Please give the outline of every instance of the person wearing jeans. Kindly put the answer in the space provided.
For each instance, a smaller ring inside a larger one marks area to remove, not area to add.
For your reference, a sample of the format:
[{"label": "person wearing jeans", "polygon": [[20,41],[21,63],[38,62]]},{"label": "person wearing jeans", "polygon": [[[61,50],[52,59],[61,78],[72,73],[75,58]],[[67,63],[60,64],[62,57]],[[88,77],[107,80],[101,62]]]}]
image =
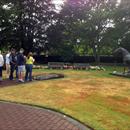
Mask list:
[{"label": "person wearing jeans", "polygon": [[0,83],[2,80],[2,70],[4,63],[4,59],[2,53],[1,55],[1,50],[0,53]]},{"label": "person wearing jeans", "polygon": [[27,57],[26,62],[26,68],[25,81],[32,81],[32,74],[33,64],[35,60],[34,59],[32,55],[32,52],[30,52]]}]

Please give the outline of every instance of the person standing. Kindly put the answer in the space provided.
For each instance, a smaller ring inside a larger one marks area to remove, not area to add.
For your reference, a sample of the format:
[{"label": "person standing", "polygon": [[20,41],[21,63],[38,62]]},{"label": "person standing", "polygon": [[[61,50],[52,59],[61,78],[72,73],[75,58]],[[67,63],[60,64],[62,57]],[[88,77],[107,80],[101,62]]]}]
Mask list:
[{"label": "person standing", "polygon": [[4,59],[2,53],[1,55],[1,50],[0,53],[0,83],[2,80],[2,71],[4,63]]},{"label": "person standing", "polygon": [[16,69],[16,78],[18,78],[17,73],[17,58],[16,54],[15,49],[11,49],[10,60],[10,74],[9,79],[11,80],[15,79],[14,78],[13,74]]},{"label": "person standing", "polygon": [[21,48],[19,53],[17,57],[18,73],[18,78],[19,82],[24,82],[24,78],[25,66],[25,57],[23,53],[24,53],[24,50]]},{"label": "person standing", "polygon": [[18,79],[18,67],[17,62],[18,52],[16,52],[15,55],[16,65],[15,69],[16,73],[16,79]]},{"label": "person standing", "polygon": [[7,78],[9,78],[10,68],[10,52],[9,50],[5,57],[6,70]]},{"label": "person standing", "polygon": [[30,51],[26,59],[26,68],[25,81],[32,81],[32,74],[33,64],[35,60],[33,57],[32,51],[31,53]]}]

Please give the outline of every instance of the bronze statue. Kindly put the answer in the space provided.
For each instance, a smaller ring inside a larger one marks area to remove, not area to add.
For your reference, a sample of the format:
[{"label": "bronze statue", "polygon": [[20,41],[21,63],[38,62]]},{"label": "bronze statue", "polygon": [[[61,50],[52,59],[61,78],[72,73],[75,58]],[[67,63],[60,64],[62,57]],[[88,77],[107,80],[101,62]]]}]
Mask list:
[{"label": "bronze statue", "polygon": [[[116,49],[113,53],[113,55],[117,57],[117,56],[121,56],[123,59],[124,66],[126,66],[128,67],[128,72],[126,73],[130,73],[130,53],[124,48],[120,47]],[[125,67],[124,68],[124,74],[125,72]]]}]

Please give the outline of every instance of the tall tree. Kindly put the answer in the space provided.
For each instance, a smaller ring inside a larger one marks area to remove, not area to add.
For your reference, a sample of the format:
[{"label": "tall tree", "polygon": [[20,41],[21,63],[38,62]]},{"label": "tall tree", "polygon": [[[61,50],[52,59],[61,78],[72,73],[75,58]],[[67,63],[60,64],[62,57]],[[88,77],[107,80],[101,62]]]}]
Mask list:
[{"label": "tall tree", "polygon": [[[27,50],[32,50],[32,49],[40,51],[42,49],[43,49],[46,43],[46,39],[47,39],[46,35],[46,31],[52,22],[54,20],[52,20],[54,13],[54,7],[51,0],[23,0],[25,1],[20,2],[22,1],[19,2],[19,6],[21,13],[18,18],[19,25],[20,25],[18,29],[18,34],[20,38],[21,46]],[[25,45],[29,44],[28,45],[28,46]]]},{"label": "tall tree", "polygon": [[130,43],[129,45],[130,39],[129,40],[130,34],[130,1],[128,0],[122,0],[121,3],[120,3],[118,8],[116,12],[115,13],[114,17],[116,25],[115,23],[115,33],[118,37],[118,46],[121,46],[129,50],[130,52]]},{"label": "tall tree", "polygon": [[62,19],[61,21],[62,23],[65,27],[66,28],[64,32],[66,34],[68,42],[77,46],[77,41],[79,38],[80,42],[80,46],[83,42],[84,46],[86,44],[85,50],[87,48],[88,48],[92,50],[94,57],[95,55],[95,59],[98,63],[99,59],[99,56],[105,43],[105,38],[107,31],[113,28],[113,24],[112,14],[116,7],[117,1],[114,2],[110,0],[94,0],[96,1],[90,0],[67,0],[67,1],[63,8],[61,12]]},{"label": "tall tree", "polygon": [[[38,52],[44,48],[47,41],[46,31],[53,21],[54,10],[54,6],[52,2],[52,0],[16,0],[18,1],[12,0],[7,0],[6,2],[3,0],[4,1],[2,7],[1,5],[1,10],[5,12],[2,14],[1,12],[2,18],[3,16],[5,20],[1,19],[4,23],[2,22],[3,29],[4,27],[5,29],[4,24],[5,23],[6,28],[8,31],[6,30],[6,37],[8,37],[7,33],[9,32],[10,34],[12,31],[12,35],[10,35],[10,39],[11,38],[9,41],[11,45],[17,48],[23,47],[24,48],[28,51],[33,50],[37,50]],[[11,28],[11,32],[8,28],[8,26]],[[3,9],[3,6],[5,7],[7,8]],[[8,16],[8,17],[5,15],[6,13]],[[2,34],[4,33],[2,32],[1,32]],[[8,39],[6,38],[5,38],[6,40]],[[10,7],[8,6],[11,5]]]},{"label": "tall tree", "polygon": [[15,19],[15,14],[14,16],[15,12],[15,9],[10,10],[11,7],[12,9],[12,4],[9,2],[11,1],[3,0],[0,2],[0,47],[4,47],[7,46],[5,47],[9,46],[8,47],[10,46],[10,42],[12,41],[13,30],[14,30],[13,26],[13,22]]}]

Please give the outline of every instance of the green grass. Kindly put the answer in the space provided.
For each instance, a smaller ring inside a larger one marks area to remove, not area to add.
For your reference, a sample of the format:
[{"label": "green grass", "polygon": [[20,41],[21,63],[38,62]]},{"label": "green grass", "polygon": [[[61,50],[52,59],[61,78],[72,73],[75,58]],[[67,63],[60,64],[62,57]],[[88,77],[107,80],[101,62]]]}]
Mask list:
[{"label": "green grass", "polygon": [[[39,73],[63,73],[65,76],[65,78],[61,79],[50,80],[42,81],[26,84],[3,88],[0,89],[0,100],[12,101],[15,102],[31,104],[45,107],[54,109],[69,115],[81,121],[90,126],[96,130],[130,130],[130,79],[126,78],[118,77],[110,75],[110,72],[115,71],[115,67],[105,67],[107,71],[99,71],[93,70],[89,71],[83,70],[50,70],[46,69],[42,70],[34,70],[36,74]],[[121,67],[116,67],[116,71],[121,71],[124,69]]]}]

